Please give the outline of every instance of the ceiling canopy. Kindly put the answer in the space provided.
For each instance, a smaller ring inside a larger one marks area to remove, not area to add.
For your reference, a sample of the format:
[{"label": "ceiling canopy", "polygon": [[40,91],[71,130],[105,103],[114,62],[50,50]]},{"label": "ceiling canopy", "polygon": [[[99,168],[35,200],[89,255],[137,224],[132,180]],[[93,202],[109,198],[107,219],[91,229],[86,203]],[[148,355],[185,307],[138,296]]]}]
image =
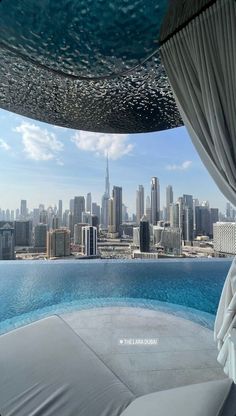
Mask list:
[{"label": "ceiling canopy", "polygon": [[22,115],[53,124],[77,129],[106,132],[129,133],[163,130],[181,125],[182,121],[175,104],[165,72],[161,64],[158,51],[160,26],[167,11],[168,0],[54,0],[1,0],[0,5],[0,107]]}]

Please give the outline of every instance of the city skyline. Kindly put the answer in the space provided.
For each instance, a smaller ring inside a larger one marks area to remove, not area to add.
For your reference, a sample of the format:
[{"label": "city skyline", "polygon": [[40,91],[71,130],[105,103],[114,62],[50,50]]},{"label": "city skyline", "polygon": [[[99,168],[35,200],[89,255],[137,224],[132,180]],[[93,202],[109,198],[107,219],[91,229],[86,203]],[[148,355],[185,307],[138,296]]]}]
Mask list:
[{"label": "city skyline", "polygon": [[[47,210],[56,208],[61,214],[66,211],[74,211],[77,206],[74,201],[78,201],[81,206],[76,214],[78,217],[76,222],[82,222],[82,213],[93,212],[92,206],[94,205],[99,207],[101,218],[102,216],[102,202],[105,194],[100,195],[99,199],[95,201],[92,192],[89,191],[83,195],[71,195],[68,201],[64,202],[65,201],[61,198],[49,205],[46,204],[44,200],[42,200],[36,205],[31,204],[29,199],[19,199],[16,209],[10,206],[3,208],[0,204],[0,220],[2,220],[1,215],[2,213],[6,214],[7,210],[11,216],[14,211],[14,219],[22,217],[24,218],[34,211],[34,209],[40,209]],[[178,203],[179,198],[182,198],[183,195],[192,197],[192,199],[198,201],[199,206],[204,206],[208,205],[212,208],[218,208],[221,213],[227,215],[227,211],[230,209],[234,209],[233,205],[227,201],[225,201],[225,205],[222,210],[217,206],[213,206],[210,200],[202,200],[197,196],[199,195],[187,194],[183,190],[180,195],[176,195],[175,191],[172,185],[170,184],[165,187],[163,194],[165,195],[161,200],[160,212],[162,216],[154,221],[150,219],[150,223],[154,223],[163,217],[164,211],[166,210],[167,221],[169,216],[168,212],[167,195],[171,187],[172,196],[171,203]],[[140,187],[142,188],[143,198],[143,210],[140,219],[149,207],[146,200],[148,198],[151,202],[152,184],[153,179],[156,179],[158,183],[158,187],[161,188],[160,180],[154,176],[150,180],[148,191],[142,184],[137,185],[134,191],[134,211],[128,210],[129,218],[137,214],[137,198],[140,191]],[[91,211],[87,211],[88,197],[90,200]],[[109,187],[114,188],[119,188],[123,191],[123,187],[118,187],[109,183]],[[106,167],[105,185],[107,188],[107,169]],[[122,200],[123,205],[127,208],[126,201]],[[113,197],[110,194],[108,201]],[[73,200],[73,210],[71,204]],[[9,218],[8,221],[12,221]]]},{"label": "city skyline", "polygon": [[[107,161],[105,179],[105,192],[102,198],[104,204],[104,195],[108,203],[107,219],[108,227],[104,222],[101,207],[93,200],[91,192],[87,193],[86,197],[81,195],[69,199],[69,209],[65,208],[61,199],[52,207],[45,207],[41,202],[39,206],[29,211],[26,199],[20,201],[20,207],[15,210],[9,209],[0,211],[0,260],[27,258],[53,258],[75,256],[95,256],[109,258],[139,258],[159,258],[159,256],[188,256],[197,255],[211,256],[213,252],[213,246],[218,230],[220,231],[217,241],[218,255],[232,253],[232,244],[227,242],[226,234],[233,238],[235,228],[231,226],[227,228],[227,224],[236,224],[236,211],[228,202],[226,206],[225,215],[219,213],[218,207],[212,207],[208,201],[201,201],[189,194],[184,194],[175,198],[173,189],[171,185],[166,186],[166,206],[160,211],[160,183],[158,177],[152,177],[150,183],[151,199],[148,195],[144,206],[144,187],[140,184],[136,193],[136,213],[129,216],[122,197],[122,187],[114,185],[109,199],[110,186],[108,158]],[[97,252],[98,237],[101,251]],[[192,247],[199,246],[199,254]],[[187,253],[181,253],[186,246]],[[105,242],[105,252],[101,247]],[[207,249],[202,253],[201,249],[205,247]],[[124,248],[119,244],[125,244]],[[90,211],[86,211],[89,207]]]},{"label": "city skyline", "polygon": [[[145,213],[150,224],[156,224],[159,220],[170,221],[170,217],[174,215],[175,206],[183,203],[179,201],[184,201],[184,205],[188,207],[192,210],[196,206],[212,208],[228,218],[236,218],[236,211],[232,205],[227,201],[224,210],[220,211],[219,207],[213,207],[209,200],[202,201],[194,195],[182,193],[181,195],[175,196],[172,184],[167,185],[165,189],[165,199],[160,200],[160,183],[159,178],[153,176],[150,180],[149,189],[147,192],[142,184],[139,184],[135,196],[135,212],[129,211],[125,202],[122,197],[123,188],[115,185],[113,185],[112,193],[110,193],[110,183],[109,162],[108,155],[106,155],[106,165],[104,181],[105,185],[105,192],[100,197],[98,201],[94,201],[91,191],[84,195],[70,197],[65,205],[62,198],[48,206],[42,201],[36,206],[29,208],[27,200],[20,199],[20,205],[15,209],[8,207],[4,210],[0,205],[0,221],[12,221],[35,216],[35,211],[42,212],[52,211],[51,213],[56,214],[58,219],[58,225],[61,225],[64,213],[65,215],[73,214],[73,224],[87,222],[87,215],[95,214],[100,220],[100,224],[102,228],[109,228],[109,223],[116,227],[113,231],[110,228],[110,233],[114,233],[118,231],[119,226],[122,222],[122,218],[127,217],[127,221],[132,221],[139,224],[142,217]],[[117,213],[116,193],[119,189],[120,194],[119,199],[120,206]],[[113,224],[113,220],[117,222],[117,215],[119,216],[117,224]],[[193,228],[193,223],[189,228]],[[232,210],[233,216],[230,215]],[[124,208],[125,213],[122,212]]]},{"label": "city skyline", "polygon": [[[19,200],[17,208],[8,207],[4,210],[0,204],[0,221],[11,221],[25,219],[34,214],[34,211],[45,212],[49,211],[60,219],[66,211],[66,213],[73,212],[74,220],[75,223],[82,223],[84,215],[89,214],[97,215],[96,210],[99,209],[99,217],[101,217],[101,225],[104,225],[102,219],[102,195],[100,201],[94,201],[92,193],[90,192],[84,195],[73,195],[65,205],[61,198],[49,206],[42,201],[37,205],[31,208],[28,200]],[[236,208],[230,203],[228,201],[222,211],[217,206],[213,206],[209,200],[202,201],[196,196],[182,192],[182,195],[175,195],[172,185],[168,185],[165,189],[166,194],[170,187],[173,194],[173,200],[169,204],[169,206],[176,205],[184,198],[190,198],[195,204],[195,208],[199,207],[215,209],[219,209],[219,213],[220,213],[227,218],[230,218],[233,212],[233,217],[236,217]],[[137,186],[135,198],[137,203],[137,195],[140,191],[140,187],[142,187],[144,199],[143,211],[141,217],[137,216],[138,210],[137,204],[134,212],[128,211],[126,204],[122,197],[122,204],[126,209],[129,216],[129,221],[132,222],[133,218],[131,217],[135,217],[135,222],[139,223],[143,215],[147,216],[147,211],[148,209],[152,210],[149,203],[147,203],[146,198],[150,200],[150,196],[152,189],[152,183],[150,180],[150,188],[148,194],[141,184]],[[161,220],[169,221],[168,205],[166,199],[166,204],[163,204],[160,211],[160,218],[154,220],[150,218],[148,220],[150,224],[154,224]],[[114,200],[114,190],[119,189],[123,194],[123,188],[113,185],[112,188],[112,195],[109,196],[108,202]],[[87,211],[86,199],[91,197],[91,211]],[[5,218],[7,214],[10,218]]]},{"label": "city skyline", "polygon": [[184,127],[163,132],[155,133],[127,135],[121,135],[99,134],[59,128],[25,118],[0,109],[1,132],[0,137],[1,174],[2,178],[0,189],[2,196],[0,205],[2,209],[17,209],[20,199],[27,199],[30,209],[39,205],[43,201],[47,207],[52,205],[61,198],[65,207],[70,199],[76,195],[86,195],[90,191],[94,201],[101,205],[101,197],[104,192],[104,174],[106,167],[106,155],[109,154],[110,176],[110,185],[122,186],[123,192],[123,200],[127,206],[130,213],[136,213],[136,191],[139,184],[143,185],[145,189],[145,197],[150,194],[150,177],[156,177],[160,180],[161,210],[165,204],[166,187],[171,184],[174,190],[176,198],[184,193],[191,194],[201,200],[209,200],[211,206],[218,207],[223,213],[227,201],[217,188],[199,158]]}]

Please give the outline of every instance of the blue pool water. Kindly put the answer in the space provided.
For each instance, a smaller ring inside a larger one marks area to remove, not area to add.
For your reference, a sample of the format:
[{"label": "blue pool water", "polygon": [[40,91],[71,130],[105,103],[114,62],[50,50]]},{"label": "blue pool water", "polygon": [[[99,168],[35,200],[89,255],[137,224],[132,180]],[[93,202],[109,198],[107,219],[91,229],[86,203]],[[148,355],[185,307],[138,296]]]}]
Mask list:
[{"label": "blue pool water", "polygon": [[223,285],[231,263],[231,259],[181,259],[179,260],[135,261],[45,261],[30,261],[0,262],[0,332],[2,333],[12,328],[53,313],[59,313],[76,309],[110,305],[121,305],[140,306],[150,308],[156,308],[188,318],[212,328],[213,322]]}]

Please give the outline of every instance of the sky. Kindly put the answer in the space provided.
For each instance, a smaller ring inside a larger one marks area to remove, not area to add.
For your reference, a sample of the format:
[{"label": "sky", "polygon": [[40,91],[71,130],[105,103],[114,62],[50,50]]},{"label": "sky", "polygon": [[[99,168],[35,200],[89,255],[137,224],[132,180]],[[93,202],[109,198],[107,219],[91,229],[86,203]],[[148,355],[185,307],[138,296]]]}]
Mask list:
[{"label": "sky", "polygon": [[115,185],[123,187],[123,201],[126,205],[130,214],[135,212],[135,196],[138,185],[142,184],[145,188],[145,197],[150,194],[150,181],[152,176],[157,176],[160,182],[161,192],[161,208],[165,203],[165,189],[168,184],[173,186],[174,200],[184,194],[190,194],[202,201],[209,200],[211,207],[218,207],[224,213],[226,200],[219,190],[203,165],[184,126],[166,131],[152,133],[123,135],[113,134],[104,134],[79,131],[54,126],[23,117],[0,109],[0,209],[15,209],[19,207],[21,199],[26,199],[30,210],[43,202],[46,207],[56,205],[59,199],[63,200],[64,209],[68,208],[70,198],[92,192],[92,201],[100,204],[105,185],[105,170],[106,162],[105,158],[107,151],[109,155],[110,183],[111,187]]}]

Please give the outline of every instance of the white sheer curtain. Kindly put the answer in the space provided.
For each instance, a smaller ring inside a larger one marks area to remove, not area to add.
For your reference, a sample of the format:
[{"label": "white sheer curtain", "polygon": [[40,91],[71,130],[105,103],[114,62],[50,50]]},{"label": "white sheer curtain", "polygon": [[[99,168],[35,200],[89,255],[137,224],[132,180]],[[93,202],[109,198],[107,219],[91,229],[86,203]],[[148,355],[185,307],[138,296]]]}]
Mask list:
[{"label": "white sheer curtain", "polygon": [[[226,198],[236,206],[236,0],[219,0],[193,20],[183,29],[176,34],[161,46],[161,57],[176,99],[180,112],[194,144],[203,162]],[[236,261],[234,261],[227,277],[220,301],[215,324],[215,337],[218,342],[219,354],[218,359],[224,367],[226,373],[230,376],[232,375],[230,367],[232,349],[229,340],[232,328],[236,322]]]}]

